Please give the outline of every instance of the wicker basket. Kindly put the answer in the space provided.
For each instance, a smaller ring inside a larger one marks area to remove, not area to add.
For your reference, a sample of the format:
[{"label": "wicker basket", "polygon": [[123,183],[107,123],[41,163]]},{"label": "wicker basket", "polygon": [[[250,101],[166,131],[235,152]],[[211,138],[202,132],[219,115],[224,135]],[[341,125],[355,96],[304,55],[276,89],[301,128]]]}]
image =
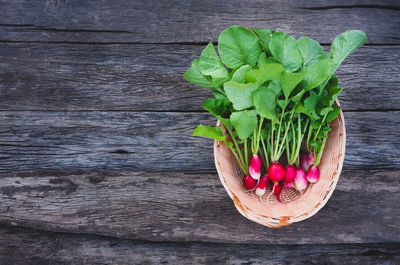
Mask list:
[{"label": "wicker basket", "polygon": [[[320,210],[326,203],[332,194],[338,181],[342,168],[344,158],[346,137],[344,118],[341,111],[339,117],[330,124],[332,129],[329,133],[324,152],[319,166],[320,170],[320,178],[318,182],[308,186],[306,190],[301,194],[294,189],[286,189],[281,195],[281,200],[285,203],[279,203],[275,196],[268,196],[271,189],[271,183],[268,187],[266,194],[260,198],[256,197],[245,189],[242,183],[243,176],[233,155],[227,146],[222,142],[214,141],[214,154],[216,167],[222,184],[233,201],[237,209],[242,215],[251,220],[260,224],[270,227],[278,227],[287,226],[295,222],[301,221],[312,216]],[[225,128],[223,128],[224,133],[226,134]]]}]

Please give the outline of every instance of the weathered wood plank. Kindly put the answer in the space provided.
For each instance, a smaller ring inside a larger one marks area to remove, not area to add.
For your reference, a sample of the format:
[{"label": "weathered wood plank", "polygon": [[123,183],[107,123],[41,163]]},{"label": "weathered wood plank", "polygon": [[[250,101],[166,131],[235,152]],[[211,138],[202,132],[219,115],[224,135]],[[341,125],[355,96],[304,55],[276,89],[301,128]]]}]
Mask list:
[{"label": "weathered wood plank", "polygon": [[[114,45],[42,44],[14,44],[0,43],[0,110],[124,110],[177,111],[200,111],[204,99],[211,96],[211,91],[190,84],[183,79],[182,75],[189,68],[191,60],[199,56],[204,45]],[[338,70],[341,85],[345,88],[340,98],[342,106],[345,110],[358,110],[399,109],[400,94],[392,92],[400,88],[400,76],[394,73],[400,72],[400,46],[370,46],[361,48],[358,52],[350,56]]]},{"label": "weathered wood plank", "polygon": [[[167,171],[200,172],[215,172],[212,150],[212,140],[191,136],[193,129],[199,124],[215,125],[216,120],[209,113],[129,112],[76,112],[28,111],[12,112],[0,112],[0,172],[8,173],[16,171],[41,169],[48,170],[83,170],[88,171],[102,169],[120,170]],[[378,164],[380,169],[400,169],[400,143],[397,138],[400,127],[400,112],[394,112],[346,112],[345,117],[348,133],[345,163],[345,169],[376,169]]]},{"label": "weathered wood plank", "polygon": [[43,171],[34,170],[25,172],[4,174],[0,174],[0,223],[48,230],[81,233],[91,233],[133,239],[140,239],[154,241],[193,241],[243,243],[298,244],[400,242],[400,209],[398,205],[400,198],[400,188],[398,184],[399,171],[344,171],[333,195],[325,207],[310,219],[279,229],[270,229],[247,220],[239,214],[220,183],[216,174],[188,174],[177,172],[165,173],[156,173],[129,171],[103,171],[81,172]]},{"label": "weathered wood plank", "polygon": [[237,244],[193,243],[156,243],[142,242],[87,235],[78,235],[58,233],[52,233],[28,229],[0,227],[0,259],[4,265],[33,264],[45,265],[50,264],[214,264],[306,264],[396,264],[400,262],[400,243],[378,244],[345,244],[323,245],[271,245]]},{"label": "weathered wood plank", "polygon": [[370,43],[400,43],[398,35],[400,20],[398,13],[400,6],[398,1],[387,1],[355,0],[350,1],[332,0],[309,1],[305,0],[265,1],[252,0],[248,1],[239,0],[224,2],[206,0],[184,1],[121,1],[110,0],[99,3],[95,1],[34,1],[28,0],[10,1],[2,0],[0,4],[0,40],[13,41],[47,41],[70,42],[143,42],[147,43],[186,42],[203,42],[211,40],[216,40],[220,32],[232,24],[237,24],[249,27],[268,27],[287,32],[297,37],[306,35],[328,44],[335,35],[348,29],[353,28],[363,30],[367,33]]}]

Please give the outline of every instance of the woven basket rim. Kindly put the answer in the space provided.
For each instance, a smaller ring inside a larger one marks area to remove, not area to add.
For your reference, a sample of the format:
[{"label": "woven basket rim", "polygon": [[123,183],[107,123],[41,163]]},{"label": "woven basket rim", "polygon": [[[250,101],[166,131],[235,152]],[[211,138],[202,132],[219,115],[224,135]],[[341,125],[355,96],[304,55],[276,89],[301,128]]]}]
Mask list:
[{"label": "woven basket rim", "polygon": [[[304,220],[314,215],[325,206],[330,197],[331,197],[339,179],[340,174],[342,170],[345,152],[346,136],[345,122],[343,113],[341,110],[339,116],[337,117],[341,130],[338,131],[338,135],[340,147],[338,150],[336,170],[332,176],[332,180],[328,187],[326,195],[320,200],[317,203],[311,210],[295,216],[287,216],[283,215],[279,217],[274,217],[262,215],[255,213],[240,201],[239,197],[233,193],[223,176],[219,159],[219,153],[218,149],[220,145],[226,145],[222,142],[214,141],[214,158],[217,171],[221,182],[230,197],[233,201],[236,208],[242,215],[251,220],[260,224],[270,227],[280,227],[290,225],[290,224]],[[335,103],[340,106],[338,101],[336,99]],[[220,125],[219,120],[216,125]]]}]

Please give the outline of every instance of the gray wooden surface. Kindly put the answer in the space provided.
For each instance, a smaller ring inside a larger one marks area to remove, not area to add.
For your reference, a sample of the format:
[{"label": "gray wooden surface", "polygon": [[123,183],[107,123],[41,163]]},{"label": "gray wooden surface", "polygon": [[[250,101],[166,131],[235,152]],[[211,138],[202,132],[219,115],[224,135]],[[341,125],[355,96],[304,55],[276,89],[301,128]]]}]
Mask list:
[{"label": "gray wooden surface", "polygon": [[136,241],[82,234],[51,233],[29,229],[13,228],[5,226],[0,229],[1,234],[7,237],[8,241],[0,240],[0,258],[4,265],[23,264],[39,264],[43,265],[64,264],[198,264],[305,264],[394,264],[400,259],[400,243],[351,244],[295,245],[240,244],[193,242],[186,243],[174,242],[166,244],[161,242]]},{"label": "gray wooden surface", "polygon": [[[48,1],[0,0],[0,264],[264,264],[400,264],[400,183],[400,3],[396,1],[241,1],[88,1],[52,0]],[[216,41],[219,33],[232,24],[257,27],[267,27],[285,31],[297,37],[308,35],[327,45],[337,33],[352,28],[363,30],[368,34],[368,43],[345,61],[337,73],[344,90],[339,99],[343,107],[348,135],[344,169],[335,192],[325,207],[312,218],[282,229],[269,229],[249,221],[240,215],[219,182],[214,166],[211,140],[190,137],[193,129],[199,123],[214,124],[216,120],[201,109],[201,102],[212,94],[208,91],[186,83],[181,76],[209,40]]]},{"label": "gray wooden surface", "polygon": [[[0,73],[1,87],[7,88],[0,95],[0,110],[123,110],[146,111],[202,111],[202,103],[205,98],[213,96],[210,91],[185,82],[182,76],[194,58],[198,58],[205,45],[110,44],[106,45],[100,44],[18,43],[0,43],[0,64],[3,69]],[[393,92],[399,84],[400,46],[374,46],[363,47],[343,62],[337,73],[340,83],[345,88],[339,99],[344,110],[387,110],[399,108],[400,94]]]}]

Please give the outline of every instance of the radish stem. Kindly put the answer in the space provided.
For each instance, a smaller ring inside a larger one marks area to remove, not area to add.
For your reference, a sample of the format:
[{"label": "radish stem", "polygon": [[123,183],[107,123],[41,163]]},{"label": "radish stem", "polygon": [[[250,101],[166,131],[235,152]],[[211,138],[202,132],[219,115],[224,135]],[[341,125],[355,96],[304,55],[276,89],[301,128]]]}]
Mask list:
[{"label": "radish stem", "polygon": [[248,151],[248,146],[247,139],[245,139],[244,142],[244,147],[245,163],[245,167],[248,168],[249,166]]},{"label": "radish stem", "polygon": [[[233,135],[232,130],[230,130],[229,126],[226,125],[221,121],[225,126],[225,127],[230,135],[233,141],[239,155],[239,158],[241,159],[237,159],[242,169],[245,174],[248,174],[248,167],[246,167],[244,162],[241,150],[234,136]],[[231,150],[233,150],[232,147]],[[238,155],[234,156],[237,157],[237,156]]]}]

